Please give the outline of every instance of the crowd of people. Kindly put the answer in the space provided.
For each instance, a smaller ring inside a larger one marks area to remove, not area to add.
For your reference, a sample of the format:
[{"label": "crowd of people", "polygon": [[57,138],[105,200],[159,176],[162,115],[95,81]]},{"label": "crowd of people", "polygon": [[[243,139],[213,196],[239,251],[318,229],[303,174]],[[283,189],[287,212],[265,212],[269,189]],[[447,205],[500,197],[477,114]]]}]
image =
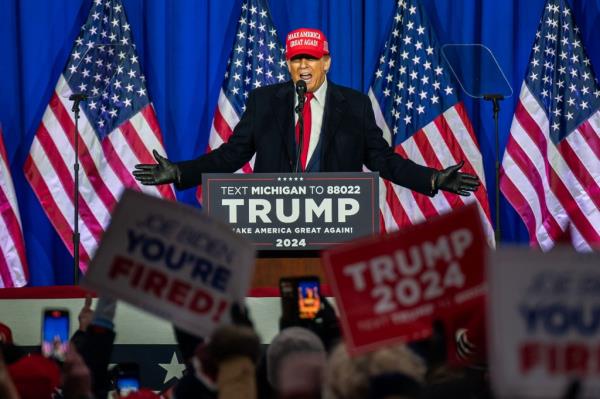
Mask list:
[{"label": "crowd of people", "polygon": [[232,323],[220,326],[208,337],[197,337],[174,327],[175,338],[186,367],[183,377],[167,391],[158,393],[143,388],[123,396],[114,386],[114,373],[109,368],[111,353],[118,327],[113,324],[117,301],[100,296],[93,311],[91,298],[87,298],[79,316],[79,329],[70,339],[69,349],[63,361],[21,351],[8,326],[2,325],[0,329],[0,399],[27,399],[60,398],[73,399],[114,397],[198,399],[209,398],[231,399],[248,398],[314,399],[475,398],[491,398],[486,367],[478,359],[478,348],[463,334],[460,339],[463,367],[450,367],[446,359],[446,341],[441,327],[434,328],[435,333],[430,339],[413,343],[393,345],[356,357],[350,357],[342,338],[335,310],[325,298],[317,317],[310,320],[281,316],[280,331],[269,345],[262,345],[244,305],[234,305],[231,310]]},{"label": "crowd of people", "polygon": [[[14,337],[10,327],[0,322],[0,399],[35,399],[58,398],[72,399],[113,398],[146,399],[156,398],[173,399],[380,399],[428,399],[443,398],[480,399],[493,398],[481,335],[467,329],[452,334],[450,347],[441,324],[435,323],[433,337],[422,341],[387,346],[363,355],[351,357],[344,343],[335,310],[324,297],[317,317],[309,320],[281,316],[280,331],[268,345],[263,346],[244,305],[234,305],[231,310],[231,323],[220,326],[208,337],[195,336],[174,327],[174,334],[186,368],[182,378],[164,392],[155,392],[147,388],[125,392],[117,390],[115,383],[119,365],[108,368],[116,335],[114,321],[117,301],[101,296],[92,311],[92,299],[88,295],[78,317],[79,328],[72,336],[64,359],[45,357],[38,353],[27,353],[18,346],[18,337]],[[565,399],[576,399],[581,392],[579,381],[574,381],[563,395]],[[462,363],[448,362],[448,350],[453,350]]]}]

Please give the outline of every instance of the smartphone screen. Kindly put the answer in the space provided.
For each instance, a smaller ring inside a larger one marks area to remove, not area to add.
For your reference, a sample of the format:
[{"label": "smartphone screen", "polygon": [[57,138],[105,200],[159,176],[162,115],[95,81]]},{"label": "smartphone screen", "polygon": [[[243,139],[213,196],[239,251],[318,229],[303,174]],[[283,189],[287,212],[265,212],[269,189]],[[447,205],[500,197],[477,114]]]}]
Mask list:
[{"label": "smartphone screen", "polygon": [[121,363],[117,364],[115,371],[116,371],[115,380],[115,388],[120,396],[125,396],[132,392],[139,390],[140,386],[139,369],[139,364],[132,362],[128,362],[126,363]]},{"label": "smartphone screen", "polygon": [[46,309],[43,314],[42,327],[42,354],[47,357],[51,357],[61,361],[64,360],[69,340],[69,328],[70,324],[69,319],[69,312],[65,309]]},{"label": "smartphone screen", "polygon": [[135,377],[131,376],[118,376],[116,383],[116,387],[118,391],[120,396],[125,396],[132,392],[139,390],[139,379]]},{"label": "smartphone screen", "polygon": [[298,307],[298,314],[301,319],[311,319],[315,318],[321,307],[320,294],[320,285],[318,279],[311,278],[305,280],[301,279],[297,281]]}]

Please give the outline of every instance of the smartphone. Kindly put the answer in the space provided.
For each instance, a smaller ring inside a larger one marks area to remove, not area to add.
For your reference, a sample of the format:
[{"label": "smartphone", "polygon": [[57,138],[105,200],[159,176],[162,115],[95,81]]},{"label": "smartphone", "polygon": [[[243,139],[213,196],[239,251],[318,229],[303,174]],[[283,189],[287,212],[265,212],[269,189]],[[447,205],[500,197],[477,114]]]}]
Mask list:
[{"label": "smartphone", "polygon": [[66,309],[58,309],[46,309],[43,311],[42,330],[42,354],[46,357],[50,357],[58,360],[63,361],[68,347],[70,323],[69,311]]},{"label": "smartphone", "polygon": [[304,276],[300,277],[280,278],[280,292],[282,307],[282,317],[289,319],[314,319],[321,308],[320,287],[320,282],[318,276]]},{"label": "smartphone", "polygon": [[129,362],[127,363],[119,363],[116,368],[115,383],[115,388],[119,394],[119,396],[126,396],[132,392],[140,390],[140,379],[139,366],[137,363]]}]

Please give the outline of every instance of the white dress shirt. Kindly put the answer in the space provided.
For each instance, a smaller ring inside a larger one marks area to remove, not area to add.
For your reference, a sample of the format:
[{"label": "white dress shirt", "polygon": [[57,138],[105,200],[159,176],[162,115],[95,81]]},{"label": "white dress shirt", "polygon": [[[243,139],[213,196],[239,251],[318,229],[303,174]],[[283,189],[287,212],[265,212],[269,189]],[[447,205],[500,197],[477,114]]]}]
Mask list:
[{"label": "white dress shirt", "polygon": [[[327,82],[327,78],[325,78],[324,82],[314,93],[314,98],[310,101],[311,111],[311,131],[306,164],[307,166],[318,143],[320,137],[323,120],[324,111],[326,95],[328,83]],[[298,115],[295,111],[295,119],[294,126],[296,126],[298,121]],[[295,99],[294,110],[298,103],[298,99],[295,95]]]}]

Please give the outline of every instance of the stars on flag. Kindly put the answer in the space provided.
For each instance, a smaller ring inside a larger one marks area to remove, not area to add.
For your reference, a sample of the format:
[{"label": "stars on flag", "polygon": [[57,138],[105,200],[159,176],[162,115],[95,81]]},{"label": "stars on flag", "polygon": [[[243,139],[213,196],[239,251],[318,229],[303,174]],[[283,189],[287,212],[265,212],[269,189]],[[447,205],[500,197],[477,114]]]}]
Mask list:
[{"label": "stars on flag", "polygon": [[560,0],[548,2],[544,18],[540,22],[536,35],[536,40],[528,70],[525,81],[533,94],[537,96],[548,116],[550,123],[550,135],[556,144],[569,134],[600,107],[600,86],[595,78],[588,58],[582,46],[578,27],[575,26],[570,10],[566,7],[561,7]]},{"label": "stars on flag", "polygon": [[395,139],[396,144],[403,141],[446,109],[457,102],[456,94],[451,85],[450,76],[443,66],[439,52],[435,52],[435,40],[427,22],[423,16],[416,12],[416,7],[407,5],[406,1],[401,1],[393,20],[392,33],[379,60],[379,66],[375,73],[373,89],[377,96],[388,126],[399,134]]},{"label": "stars on flag", "polygon": [[245,102],[249,92],[253,89],[267,85],[286,81],[288,77],[287,66],[284,55],[285,50],[280,44],[273,24],[266,8],[266,4],[259,2],[245,1],[242,5],[241,15],[238,24],[236,38],[225,75],[223,86],[223,91],[239,114],[245,110]]},{"label": "stars on flag", "polygon": [[96,0],[92,7],[91,18],[83,25],[63,74],[69,86],[73,92],[86,94],[90,100],[81,103],[81,107],[100,139],[105,137],[124,121],[129,119],[150,102],[140,69],[138,57],[135,53],[135,46],[131,44],[130,27],[125,18],[121,3],[111,0]]}]

